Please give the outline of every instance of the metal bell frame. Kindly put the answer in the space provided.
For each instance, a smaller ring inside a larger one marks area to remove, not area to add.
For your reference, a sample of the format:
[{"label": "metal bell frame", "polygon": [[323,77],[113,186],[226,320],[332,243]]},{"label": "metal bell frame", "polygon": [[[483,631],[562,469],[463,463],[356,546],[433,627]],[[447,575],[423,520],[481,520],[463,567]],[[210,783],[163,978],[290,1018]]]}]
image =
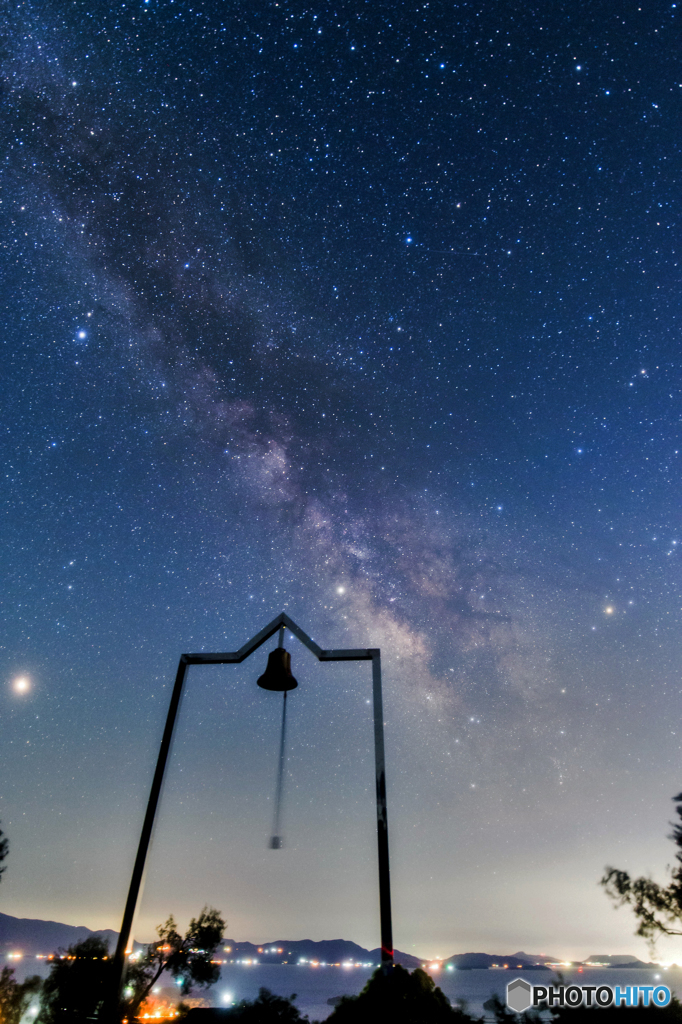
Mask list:
[{"label": "metal bell frame", "polygon": [[282,612],[236,652],[181,654],[147,806],[114,959],[115,991],[115,1004],[109,1017],[113,1020],[125,979],[126,955],[137,905],[175,724],[179,709],[187,670],[190,665],[238,664],[244,661],[279,630],[285,627],[321,661],[372,661],[377,828],[381,949],[382,969],[387,973],[393,965],[393,950],[386,789],[380,648],[322,650],[286,613]]}]

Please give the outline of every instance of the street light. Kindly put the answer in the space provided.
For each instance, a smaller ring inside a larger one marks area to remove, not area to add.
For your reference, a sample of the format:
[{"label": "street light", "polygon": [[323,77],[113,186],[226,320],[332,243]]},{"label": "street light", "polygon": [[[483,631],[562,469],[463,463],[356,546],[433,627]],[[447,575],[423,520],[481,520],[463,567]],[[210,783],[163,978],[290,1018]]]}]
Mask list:
[{"label": "street light", "polygon": [[278,812],[282,788],[286,713],[286,693],[297,685],[290,668],[290,654],[283,649],[284,628],[288,629],[321,661],[372,661],[378,861],[381,949],[382,969],[388,973],[393,964],[393,953],[384,743],[380,648],[323,650],[283,611],[236,652],[183,654],[180,658],[140,838],[114,960],[112,998],[109,1019],[113,1021],[125,977],[126,955],[164,776],[187,670],[190,665],[240,664],[279,630],[279,647],[270,653],[265,673],[257,681],[262,688],[278,690],[284,692],[284,704],[279,767],[275,825],[270,843],[272,849],[281,846]]}]

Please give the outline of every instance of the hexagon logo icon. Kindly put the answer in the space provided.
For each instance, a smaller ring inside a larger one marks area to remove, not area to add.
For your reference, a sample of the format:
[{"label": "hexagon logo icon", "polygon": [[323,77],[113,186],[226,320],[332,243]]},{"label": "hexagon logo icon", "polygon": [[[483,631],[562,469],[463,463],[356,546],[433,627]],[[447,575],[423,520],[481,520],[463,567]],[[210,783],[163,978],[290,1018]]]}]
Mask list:
[{"label": "hexagon logo icon", "polygon": [[507,985],[507,1003],[508,1007],[518,1013],[524,1012],[532,1005],[531,990],[531,985],[523,979],[518,978]]}]

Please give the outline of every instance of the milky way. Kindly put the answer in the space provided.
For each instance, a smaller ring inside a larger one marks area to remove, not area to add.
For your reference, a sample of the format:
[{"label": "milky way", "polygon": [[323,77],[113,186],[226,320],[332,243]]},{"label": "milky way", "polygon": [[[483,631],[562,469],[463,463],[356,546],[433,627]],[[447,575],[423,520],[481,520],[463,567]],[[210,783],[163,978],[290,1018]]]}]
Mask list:
[{"label": "milky way", "polygon": [[[13,848],[2,888],[5,912],[117,928],[174,670],[181,651],[236,649],[283,608],[324,646],[381,646],[384,660],[389,798],[396,943],[427,954],[508,947],[573,955],[641,950],[625,913],[614,915],[596,884],[606,862],[660,875],[667,860],[668,799],[680,789],[679,372],[679,132],[682,83],[676,6],[409,4],[320,5],[153,0],[110,4],[43,0],[2,13],[3,465],[2,818]],[[253,685],[264,656],[235,669],[192,670],[137,925],[142,938],[172,910],[182,919],[210,901],[223,910],[235,939],[342,936],[377,946],[369,678],[363,666],[320,666],[290,640],[299,689],[292,697],[284,851],[267,851],[280,705]]]}]

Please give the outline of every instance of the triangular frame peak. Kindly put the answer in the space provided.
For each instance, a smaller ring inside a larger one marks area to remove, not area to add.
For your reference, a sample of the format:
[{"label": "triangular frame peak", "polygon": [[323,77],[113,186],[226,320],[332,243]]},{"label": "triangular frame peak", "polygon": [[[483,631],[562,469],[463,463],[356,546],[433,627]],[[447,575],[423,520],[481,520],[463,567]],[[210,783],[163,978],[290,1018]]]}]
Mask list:
[{"label": "triangular frame peak", "polygon": [[282,627],[283,625],[306,646],[319,661],[370,660],[380,655],[379,648],[351,649],[323,649],[296,623],[283,611],[236,652],[210,653],[188,653],[181,656],[187,664],[206,664],[239,663],[245,660]]}]

